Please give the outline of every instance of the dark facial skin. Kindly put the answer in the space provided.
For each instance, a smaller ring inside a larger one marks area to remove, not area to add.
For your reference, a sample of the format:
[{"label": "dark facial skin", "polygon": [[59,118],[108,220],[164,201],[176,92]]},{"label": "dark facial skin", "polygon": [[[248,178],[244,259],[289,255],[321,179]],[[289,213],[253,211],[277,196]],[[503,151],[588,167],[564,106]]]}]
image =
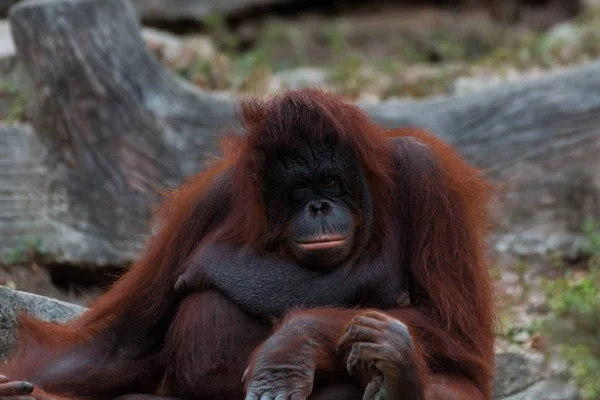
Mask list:
[{"label": "dark facial skin", "polygon": [[265,183],[265,198],[268,222],[280,236],[280,244],[299,262],[309,268],[329,268],[338,265],[346,260],[352,252],[355,242],[356,228],[355,218],[358,206],[357,182],[353,182],[357,174],[357,166],[352,154],[332,144],[324,143],[320,145],[302,143],[297,148],[276,154],[267,160]]}]

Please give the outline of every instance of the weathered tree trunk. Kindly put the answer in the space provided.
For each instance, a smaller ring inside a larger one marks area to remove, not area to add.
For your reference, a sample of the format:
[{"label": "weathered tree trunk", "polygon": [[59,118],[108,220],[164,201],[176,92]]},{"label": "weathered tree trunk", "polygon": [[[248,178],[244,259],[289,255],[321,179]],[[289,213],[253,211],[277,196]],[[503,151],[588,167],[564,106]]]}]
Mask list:
[{"label": "weathered tree trunk", "polygon": [[203,158],[214,149],[214,133],[217,127],[224,127],[233,119],[229,106],[225,103],[192,91],[164,70],[145,48],[133,10],[126,2],[119,0],[48,1],[22,2],[11,10],[10,19],[18,57],[31,83],[31,121],[45,151],[39,167],[45,171],[36,187],[40,193],[32,197],[34,202],[43,202],[31,209],[43,227],[42,236],[52,250],[62,250],[64,259],[97,264],[118,264],[131,259],[137,254],[141,242],[138,235],[147,232],[149,206],[155,202],[157,190],[201,168]]},{"label": "weathered tree trunk", "polygon": [[[0,172],[0,252],[10,251],[28,236],[36,235],[54,260],[78,264],[113,265],[130,262],[139,252],[148,229],[148,209],[156,200],[155,189],[178,183],[181,178],[198,171],[215,155],[215,133],[236,124],[230,100],[201,92],[171,75],[152,57],[144,46],[133,9],[125,0],[38,0],[22,2],[11,10],[10,18],[18,57],[30,82],[33,131],[21,126],[0,128],[0,151],[4,167]],[[461,96],[440,97],[423,101],[391,101],[366,108],[376,120],[387,126],[418,125],[426,127],[458,147],[470,161],[486,170],[502,187],[500,206],[501,218],[496,245],[500,249],[528,253],[574,245],[584,216],[600,213],[600,63],[594,63],[537,80]]]},{"label": "weathered tree trunk", "polygon": [[585,66],[573,68],[542,78],[525,82],[517,82],[498,88],[459,96],[441,97],[423,101],[393,101],[367,108],[374,118],[386,126],[414,125],[427,128],[457,147],[468,160],[483,169],[500,185],[499,210],[500,225],[497,230],[496,244],[497,250],[507,250],[522,254],[541,253],[556,249],[576,252],[581,242],[580,231],[587,216],[600,218],[600,61]]}]

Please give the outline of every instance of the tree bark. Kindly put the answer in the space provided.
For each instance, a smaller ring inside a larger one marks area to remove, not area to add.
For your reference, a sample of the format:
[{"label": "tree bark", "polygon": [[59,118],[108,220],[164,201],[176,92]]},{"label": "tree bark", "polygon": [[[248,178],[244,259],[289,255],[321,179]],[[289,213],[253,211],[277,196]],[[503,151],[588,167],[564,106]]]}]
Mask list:
[{"label": "tree bark", "polygon": [[381,123],[390,127],[406,125],[420,126],[429,129],[458,148],[469,161],[481,168],[499,184],[498,219],[495,241],[496,249],[525,255],[545,253],[552,250],[568,251],[574,258],[583,241],[580,234],[586,217],[600,218],[600,61],[585,66],[573,67],[536,80],[512,83],[498,88],[458,96],[445,96],[422,101],[391,101],[367,108],[372,116]]},{"label": "tree bark", "polygon": [[[203,93],[166,71],[146,50],[132,6],[124,0],[28,0],[12,8],[10,18],[18,58],[29,80],[32,130],[24,126],[1,127],[0,144],[4,164],[13,168],[0,171],[0,253],[11,251],[28,236],[37,236],[53,261],[86,265],[119,265],[131,262],[141,250],[148,227],[149,208],[157,201],[156,190],[177,184],[182,178],[196,172],[216,155],[216,133],[236,126],[231,99]],[[526,254],[574,248],[581,242],[580,227],[584,216],[600,214],[600,63],[596,62],[537,80],[460,96],[447,96],[421,101],[390,101],[366,108],[375,120],[386,126],[418,125],[428,128],[453,144],[473,163],[486,171],[502,188],[498,209],[500,218],[495,245],[500,250]]]},{"label": "tree bark", "polygon": [[63,250],[62,259],[95,264],[119,264],[134,257],[140,249],[140,234],[146,233],[150,206],[155,202],[157,191],[200,169],[206,153],[214,152],[215,130],[232,122],[232,114],[227,103],[194,91],[165,71],[146,49],[132,7],[122,0],[102,0],[64,1],[40,0],[20,3],[11,10],[10,19],[19,61],[23,66],[31,87],[31,122],[45,151],[41,212],[44,221],[58,237],[51,242],[52,251]]}]

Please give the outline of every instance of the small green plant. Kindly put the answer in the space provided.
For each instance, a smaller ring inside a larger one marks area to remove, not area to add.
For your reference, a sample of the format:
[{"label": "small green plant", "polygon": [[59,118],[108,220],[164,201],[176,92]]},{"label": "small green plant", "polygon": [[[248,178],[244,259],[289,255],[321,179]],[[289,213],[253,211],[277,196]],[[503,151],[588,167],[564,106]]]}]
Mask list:
[{"label": "small green plant", "polygon": [[2,261],[8,265],[26,262],[27,260],[32,258],[36,255],[42,255],[46,253],[46,250],[41,238],[38,236],[29,236],[24,238],[16,247],[5,254]]},{"label": "small green plant", "polygon": [[0,94],[18,94],[19,92],[18,86],[17,86],[16,82],[12,80],[3,79],[1,80],[0,81]]},{"label": "small green plant", "polygon": [[271,75],[272,71],[267,61],[267,58],[264,51],[260,49],[244,54],[237,59],[234,68],[234,72],[231,81],[231,85],[234,90],[238,92],[245,92],[260,95],[260,90],[256,90],[264,84],[266,79]]},{"label": "small green plant", "polygon": [[301,65],[308,64],[308,53],[306,47],[306,42],[301,31],[297,28],[289,28],[286,33],[287,38],[291,45],[291,48],[293,52],[294,63],[297,65]]},{"label": "small green plant", "polygon": [[600,300],[600,228],[592,218],[586,220],[583,228],[587,239],[587,247],[590,257],[587,271],[577,274],[572,271],[568,271],[560,278],[544,282],[549,308],[549,313],[541,322],[540,330],[560,346],[562,354],[569,364],[571,375],[580,388],[584,399],[594,400],[600,398],[600,380],[597,379],[600,368]]},{"label": "small green plant", "polygon": [[7,115],[4,121],[8,123],[13,123],[25,120],[27,115],[27,105],[28,101],[27,97],[23,94],[19,93],[16,98],[14,102],[11,106]]},{"label": "small green plant", "polygon": [[595,400],[600,399],[600,380],[597,379],[600,368],[600,359],[597,354],[592,353],[589,347],[584,345],[578,345],[571,347],[564,347],[563,354],[571,367],[570,370],[574,380],[579,383],[582,396],[586,399]]},{"label": "small green plant", "polygon": [[368,66],[360,55],[350,53],[332,67],[331,71],[328,78],[329,82],[335,85],[340,89],[348,96],[359,97],[364,90],[374,84],[376,77],[373,73],[373,69]]},{"label": "small green plant", "polygon": [[5,122],[11,123],[25,120],[26,114],[26,109],[28,100],[24,93],[19,88],[17,84],[14,80],[4,79],[0,81],[0,95],[7,95],[12,98],[14,98],[14,102],[12,103],[8,112],[5,118]]},{"label": "small green plant", "polygon": [[519,281],[519,285],[520,285],[522,289],[521,296],[521,301],[526,301],[527,298],[530,292],[530,288],[527,279],[527,272],[529,269],[529,264],[525,260],[519,259],[516,264],[515,269],[517,273]]},{"label": "small green plant", "polygon": [[494,281],[498,281],[501,280],[503,271],[502,272],[502,268],[499,265],[494,263],[494,264],[491,265],[489,269],[489,273],[491,277]]},{"label": "small green plant", "polygon": [[560,317],[568,317],[574,320],[577,325],[595,330],[600,334],[600,290],[598,277],[598,273],[595,269],[586,274],[583,278],[575,279],[571,274],[567,274],[562,278],[546,282],[546,288],[549,295],[549,305],[553,314]]},{"label": "small green plant", "polygon": [[589,217],[584,221],[583,231],[586,237],[587,241],[586,250],[588,251],[592,258],[600,257],[600,224],[593,218]]},{"label": "small green plant", "polygon": [[342,32],[341,28],[338,22],[333,22],[326,25],[323,31],[324,39],[333,57],[336,58],[342,57],[348,50],[348,45],[345,37]]},{"label": "small green plant", "polygon": [[253,49],[244,55],[252,55],[260,64],[260,68],[268,67],[274,71],[280,71],[296,67],[300,65],[305,65],[309,63],[308,51],[306,47],[306,33],[301,31],[298,27],[288,24],[281,20],[275,19],[270,19],[261,29],[260,35],[255,44]]},{"label": "small green plant", "polygon": [[215,42],[223,51],[231,53],[237,49],[239,42],[237,35],[231,32],[223,15],[215,13],[205,16],[202,22],[209,35],[212,37]]}]

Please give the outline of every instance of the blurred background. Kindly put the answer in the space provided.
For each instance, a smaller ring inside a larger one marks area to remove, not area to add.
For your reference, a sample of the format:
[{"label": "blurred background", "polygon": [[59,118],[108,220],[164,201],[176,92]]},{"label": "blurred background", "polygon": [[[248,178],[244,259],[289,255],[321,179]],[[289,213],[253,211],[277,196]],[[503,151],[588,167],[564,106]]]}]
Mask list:
[{"label": "blurred background", "polygon": [[593,5],[579,0],[381,0],[369,1],[347,0],[336,1],[302,0],[150,1],[133,1],[146,26],[144,36],[153,51],[174,71],[205,90],[263,94],[304,86],[327,86],[354,99],[377,100],[400,96],[421,97],[473,90],[488,85],[496,85],[505,80],[525,79],[549,70],[594,59],[600,50],[597,39],[599,19]]},{"label": "blurred background", "polygon": [[[200,168],[195,159],[187,163],[186,145],[214,147],[185,135],[187,124],[212,131],[227,127],[231,118],[221,114],[233,94],[265,95],[302,87],[326,87],[364,105],[382,124],[423,123],[460,148],[468,159],[488,171],[503,190],[497,208],[501,221],[491,246],[499,310],[498,351],[507,354],[498,367],[506,376],[502,385],[494,387],[497,399],[600,399],[600,65],[600,0],[374,0],[370,1],[266,0],[135,0],[131,3],[141,23],[141,37],[150,53],[166,69],[199,90],[195,95],[208,95],[212,105],[198,111],[197,121],[182,112],[151,109],[160,96],[142,95],[164,132],[181,134],[183,142],[152,150],[173,158],[183,157],[182,165],[163,167],[178,172],[164,182],[173,183]],[[0,125],[0,284],[86,306],[128,267],[140,247],[119,252],[117,238],[108,245],[87,245],[85,235],[102,236],[102,229],[113,229],[141,241],[148,212],[142,211],[134,228],[118,228],[119,220],[94,227],[97,197],[72,194],[89,190],[88,186],[47,178],[65,166],[84,165],[70,162],[64,132],[86,132],[86,122],[47,117],[53,113],[75,117],[92,112],[83,100],[101,96],[86,87],[89,77],[80,78],[73,86],[87,93],[71,106],[54,112],[39,85],[51,75],[24,66],[34,52],[51,52],[26,43],[27,35],[13,38],[6,14],[15,1],[0,0]],[[67,103],[81,95],[52,81],[50,96]],[[45,206],[53,210],[52,230],[30,223]],[[535,360],[534,372],[512,365],[516,356]],[[129,69],[128,73],[146,80],[144,70]],[[114,58],[127,53],[114,42]],[[23,74],[34,80],[33,91],[24,83]],[[57,68],[67,76],[78,68]],[[100,57],[111,57],[108,43]],[[16,58],[15,42],[25,56]],[[31,178],[34,190],[22,183]],[[114,206],[105,202],[100,213]],[[24,197],[34,205],[22,206]],[[547,386],[535,386],[543,379]]]}]

